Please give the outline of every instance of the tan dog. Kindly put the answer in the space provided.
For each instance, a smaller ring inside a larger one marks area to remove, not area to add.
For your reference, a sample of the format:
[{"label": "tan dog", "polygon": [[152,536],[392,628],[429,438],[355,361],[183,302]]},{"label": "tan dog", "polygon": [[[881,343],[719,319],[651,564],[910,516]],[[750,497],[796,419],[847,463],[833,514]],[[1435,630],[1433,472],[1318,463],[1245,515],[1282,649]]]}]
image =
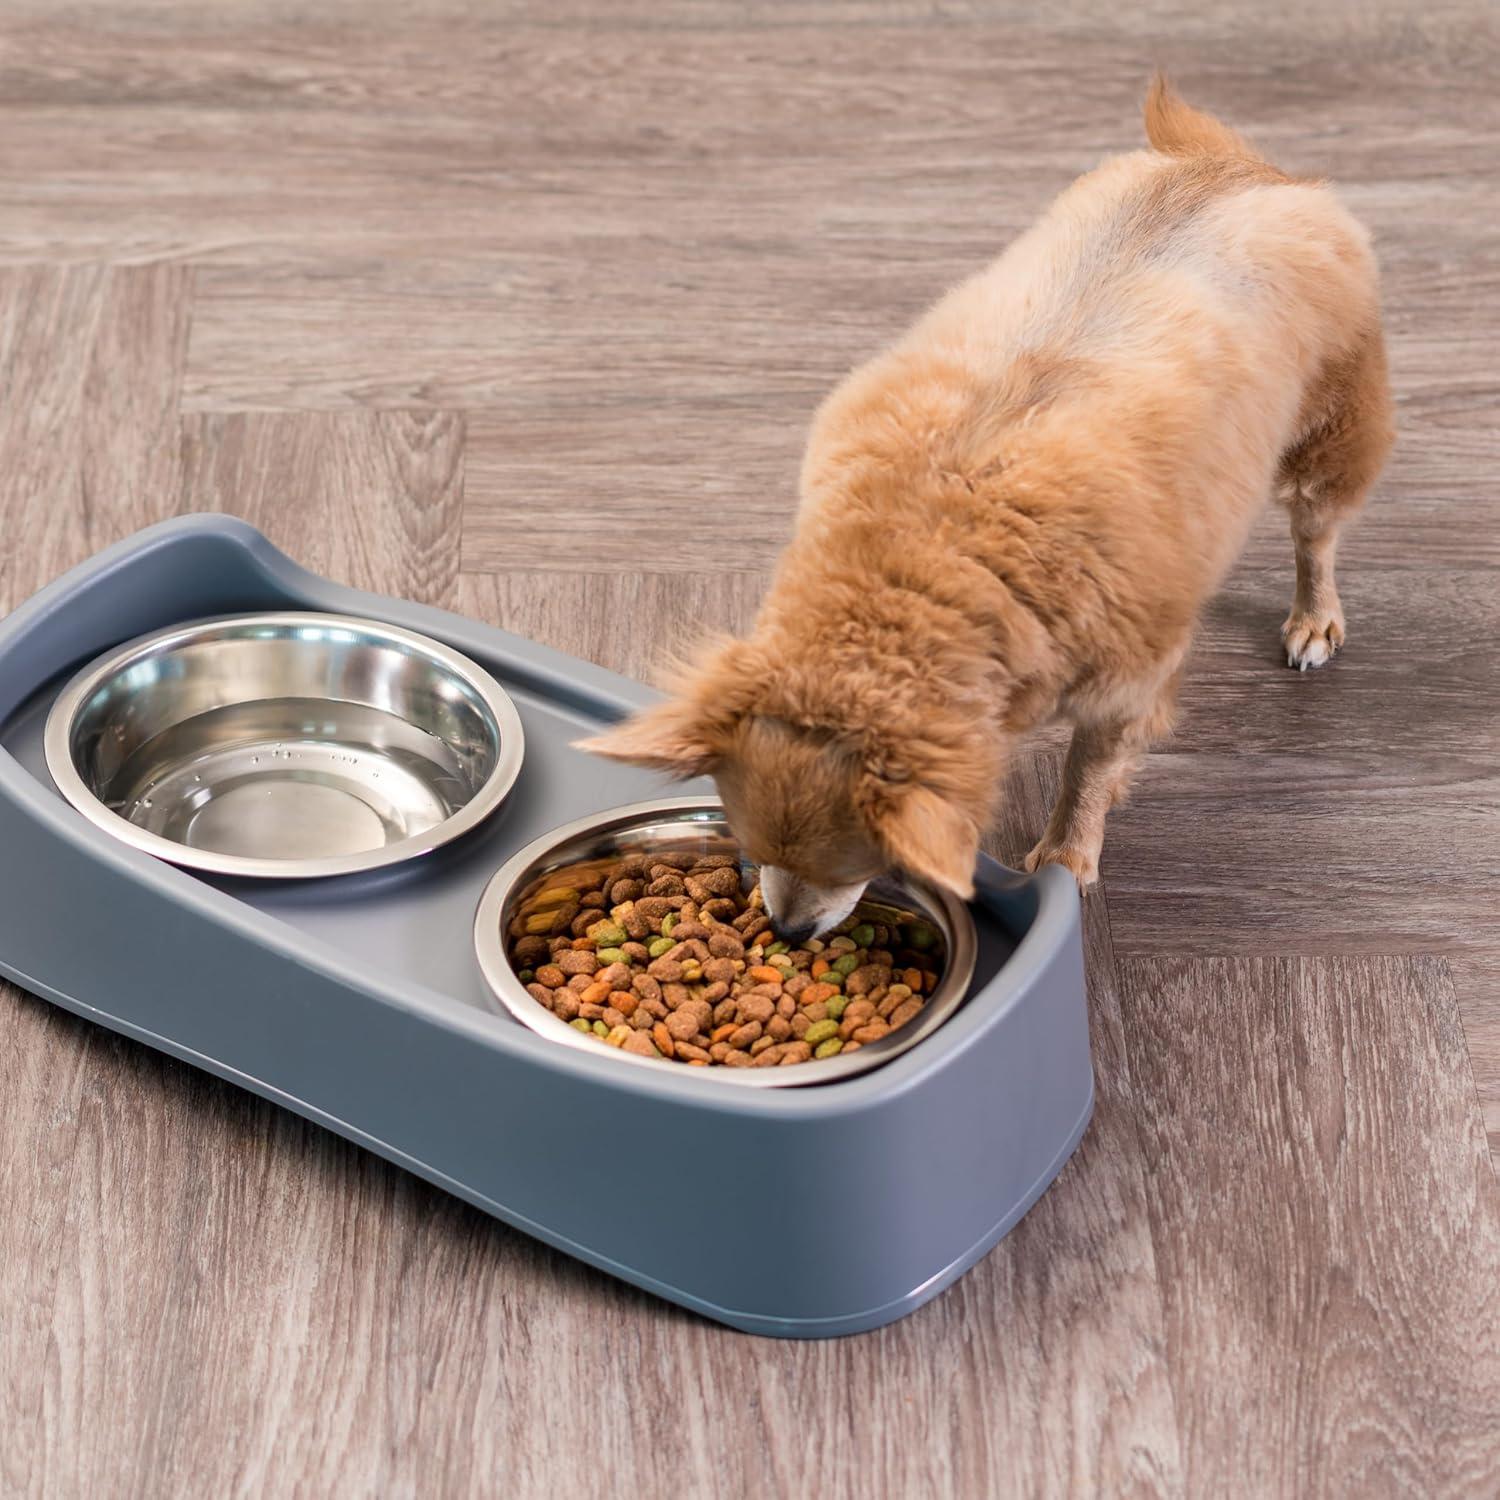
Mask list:
[{"label": "tan dog", "polygon": [[947,295],[894,347],[852,374],[817,413],[805,461],[798,524],[749,639],[720,643],[677,679],[672,699],[588,743],[593,751],[682,775],[713,773],[742,846],[761,865],[770,912],[790,940],[841,920],[868,879],[894,865],[969,895],[980,835],[991,821],[1006,754],[1018,735],[1056,714],[1075,726],[1059,801],[1026,866],[1059,861],[1085,885],[1095,879],[1107,811],[1125,792],[1139,754],[1172,726],[1176,690],[1198,615],[1231,566],[1269,493],[1288,507],[1297,569],[1292,609],[1282,629],[1291,666],[1324,664],[1345,640],[1332,562],[1339,528],[1362,504],[1393,439],[1375,267],[1365,232],[1324,185],[1286,177],[1220,122],[1185,105],[1158,78],[1144,106],[1150,149],[1115,158],[1075,182],[995,263]]}]

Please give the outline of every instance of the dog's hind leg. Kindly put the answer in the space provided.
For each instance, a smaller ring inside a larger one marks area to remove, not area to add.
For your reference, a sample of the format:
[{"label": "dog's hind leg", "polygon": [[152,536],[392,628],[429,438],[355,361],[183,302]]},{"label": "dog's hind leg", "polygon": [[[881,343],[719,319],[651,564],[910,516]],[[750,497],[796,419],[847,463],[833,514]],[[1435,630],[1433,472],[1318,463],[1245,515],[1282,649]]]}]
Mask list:
[{"label": "dog's hind leg", "polygon": [[1340,527],[1360,509],[1384,462],[1394,439],[1392,409],[1383,339],[1378,327],[1347,356],[1330,367],[1308,396],[1300,438],[1282,457],[1275,494],[1288,509],[1297,570],[1293,606],[1281,629],[1289,665],[1304,670],[1327,663],[1345,640],[1345,623],[1334,574],[1334,558]]},{"label": "dog's hind leg", "polygon": [[1082,888],[1096,881],[1108,810],[1125,799],[1142,754],[1152,743],[1169,733],[1175,718],[1177,691],[1183,669],[1178,665],[1161,684],[1148,691],[1144,711],[1091,718],[1076,725],[1065,760],[1061,787],[1045,833],[1025,859],[1025,868],[1032,872],[1044,863],[1060,863],[1072,871]]}]

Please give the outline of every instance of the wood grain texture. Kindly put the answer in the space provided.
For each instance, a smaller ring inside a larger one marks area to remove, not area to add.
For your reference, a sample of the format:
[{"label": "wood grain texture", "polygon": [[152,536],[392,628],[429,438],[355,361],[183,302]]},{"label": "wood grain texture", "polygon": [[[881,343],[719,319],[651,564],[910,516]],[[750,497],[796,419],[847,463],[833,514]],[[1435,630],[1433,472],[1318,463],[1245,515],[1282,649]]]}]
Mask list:
[{"label": "wood grain texture", "polygon": [[706,632],[741,632],[749,627],[764,589],[764,576],[751,573],[712,574],[499,572],[462,575],[456,606],[461,613],[543,643],[642,681],[654,681],[675,650],[688,647]]},{"label": "wood grain texture", "polygon": [[180,507],[184,512],[224,511],[249,521],[308,566],[342,582],[439,605],[451,604],[459,567],[462,515],[462,419],[450,413],[363,412],[313,418],[268,414],[186,418],[183,423],[184,468]]},{"label": "wood grain texture", "polygon": [[[2,0],[0,50],[0,610],[98,547],[164,514],[218,508],[249,518],[310,568],[464,611],[640,677],[696,633],[748,625],[792,514],[802,436],[824,392],[1105,153],[1137,144],[1142,81],[1158,61],[1292,170],[1328,174],[1374,232],[1382,264],[1402,441],[1340,564],[1352,639],[1332,671],[1298,677],[1281,666],[1275,633],[1291,590],[1290,546],[1272,513],[1204,623],[1179,730],[1111,821],[1103,889],[1084,908],[1099,1109],[1079,1153],[1021,1226],[940,1300],[886,1331],[820,1345],[732,1335],[556,1255],[294,1117],[0,986],[0,1491],[8,1495],[937,1495],[1484,1495],[1497,1490],[1496,1212],[1481,1134],[1500,1150],[1500,940],[1496,936],[1497,405],[1500,15],[1477,0],[1376,0],[1357,6],[927,0],[565,0],[360,2]],[[1013,767],[997,850],[1014,861],[1038,834],[1055,783],[1055,734]]]},{"label": "wood grain texture", "polygon": [[177,422],[191,303],[192,272],[180,266],[0,268],[0,538],[0,609],[9,609],[67,567],[146,524],[174,512],[178,472]]},{"label": "wood grain texture", "polygon": [[[1273,931],[1286,952],[1449,950],[1487,946],[1486,915],[1500,870],[1500,728],[1492,708],[1493,640],[1500,635],[1500,597],[1486,573],[1414,567],[1403,572],[1342,570],[1350,640],[1330,671],[1299,673],[1286,670],[1276,630],[1289,598],[1289,570],[1246,568],[1239,570],[1208,611],[1186,676],[1178,731],[1149,759],[1130,802],[1113,814],[1106,846],[1116,941],[1124,953],[1261,953]],[[1434,621],[1463,622],[1440,653],[1413,653],[1412,643]]]},{"label": "wood grain texture", "polygon": [[1476,1116],[1455,996],[1442,960],[1342,957],[1338,959],[1141,959],[1121,964],[1127,1054],[1138,1093],[1154,1242],[1167,1318],[1188,1493],[1469,1497],[1500,1491],[1500,1197]]},{"label": "wood grain texture", "polygon": [[54,1346],[52,1320],[71,1198],[72,1168],[77,1141],[78,1103],[84,1082],[98,1059],[96,1031],[0,982],[0,1202],[5,1214],[0,1272],[0,1407],[6,1415],[0,1426],[0,1490],[8,1496],[43,1494],[43,1476],[60,1436],[46,1412],[56,1401],[59,1350]]},{"label": "wood grain texture", "polygon": [[[1289,563],[1263,568],[1247,561],[1208,610],[1185,681],[1178,733],[1149,759],[1130,801],[1112,815],[1104,853],[1115,939],[1122,955],[1428,953],[1450,956],[1483,1110],[1500,1149],[1500,949],[1492,916],[1500,883],[1500,721],[1494,712],[1500,600],[1493,573],[1431,565],[1425,559],[1401,571],[1340,563],[1350,638],[1332,670],[1302,674],[1286,670],[1277,631],[1291,591]],[[1438,652],[1412,649],[1437,623],[1446,639]]]},{"label": "wood grain texture", "polygon": [[[1160,1282],[1145,1209],[1142,1146],[1137,1132],[1135,1096],[1122,1028],[1119,990],[1106,893],[1098,887],[1083,902],[1083,930],[1096,1091],[1095,1118],[1074,1160],[1016,1233],[1029,1236],[1047,1270],[1041,1286],[1017,1289],[1051,1316],[1036,1325],[1037,1357],[1048,1397],[1031,1417],[1037,1441],[1062,1456],[1047,1413],[1066,1408],[1076,1415],[1070,1435],[1077,1455],[1089,1451],[1076,1443],[1097,1423],[1099,1452],[1092,1462],[1051,1472],[1038,1468],[1039,1486],[1016,1486],[1014,1493],[1183,1494],[1179,1426],[1166,1374]],[[988,851],[1016,868],[1044,825],[1059,786],[1060,757],[1034,754],[1018,760],[1007,777],[1001,822]],[[959,1492],[994,1492],[993,1484]],[[1025,1305],[1013,1296],[1007,1306]]]},{"label": "wood grain texture", "polygon": [[[18,604],[58,572],[131,531],[172,512],[177,498],[178,409],[191,295],[191,272],[181,267],[36,266],[0,269],[0,612]],[[61,1417],[69,1362],[80,1348],[76,1340],[58,1341],[53,1317],[72,1269],[69,1242],[77,1233],[74,1174],[85,1124],[85,1092],[109,1077],[103,1036],[0,981],[0,1198],[5,1220],[0,1257],[0,1493],[66,1493],[49,1480],[77,1434]],[[119,1247],[88,1217],[90,1242],[108,1251]]]},{"label": "wood grain texture", "polygon": [[537,411],[521,404],[470,415],[467,450],[464,566],[470,570],[621,571],[734,573],[769,569],[789,534],[797,501],[795,480],[804,433],[801,424],[768,419],[755,403],[687,399],[660,406],[610,404],[603,413],[586,403],[557,402]]}]

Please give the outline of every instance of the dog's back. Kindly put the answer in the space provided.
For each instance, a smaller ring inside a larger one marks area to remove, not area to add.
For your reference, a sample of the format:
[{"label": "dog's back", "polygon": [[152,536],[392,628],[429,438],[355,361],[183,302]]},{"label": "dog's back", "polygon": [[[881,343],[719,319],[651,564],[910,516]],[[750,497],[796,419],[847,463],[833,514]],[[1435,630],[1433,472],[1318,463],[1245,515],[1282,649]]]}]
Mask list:
[{"label": "dog's back", "polygon": [[823,495],[834,508],[850,493],[849,457],[890,466],[930,461],[964,475],[1008,466],[1019,480],[1031,466],[1057,476],[1087,468],[1113,502],[1092,514],[1091,525],[1135,527],[1140,504],[1182,544],[1170,564],[1195,595],[1215,586],[1273,483],[1280,456],[1300,438],[1321,376],[1379,328],[1376,274],[1366,234],[1325,185],[1291,177],[1259,156],[1236,132],[1181,100],[1158,78],[1144,106],[1150,149],[1113,158],[1072,184],[996,261],[949,293],[893,349],[864,367],[830,397],[816,421],[803,476],[810,513]]}]

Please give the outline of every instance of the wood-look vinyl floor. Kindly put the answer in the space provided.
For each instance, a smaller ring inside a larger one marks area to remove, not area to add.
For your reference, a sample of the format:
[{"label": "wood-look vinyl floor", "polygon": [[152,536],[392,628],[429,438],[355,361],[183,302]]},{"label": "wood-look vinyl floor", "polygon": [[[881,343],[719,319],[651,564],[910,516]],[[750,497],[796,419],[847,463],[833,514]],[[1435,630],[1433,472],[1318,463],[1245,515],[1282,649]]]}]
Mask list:
[{"label": "wood-look vinyl floor", "polygon": [[[304,563],[358,584],[454,608],[640,676],[669,641],[747,623],[790,520],[802,434],[821,394],[1105,152],[1137,143],[1139,94],[1155,62],[1293,169],[1329,174],[1374,231],[1383,267],[1402,439],[1341,565],[1351,644],[1327,672],[1284,670],[1275,633],[1290,591],[1290,547],[1270,516],[1205,623],[1174,737],[1112,820],[1102,883],[1085,907],[1099,1112],[1077,1156],[1021,1226],[947,1295],[888,1330],[820,1345],[731,1335],[568,1261],[286,1113],[0,986],[0,1495],[79,1495],[1489,1496],[1500,1487],[1500,830],[1499,631],[1500,19],[1482,0],[1342,6],[917,4],[914,0],[461,3],[0,1],[0,611],[106,543],[164,515],[215,508],[248,517]],[[1042,824],[1057,770],[1048,738],[1014,767],[996,852],[1015,860]]]}]

